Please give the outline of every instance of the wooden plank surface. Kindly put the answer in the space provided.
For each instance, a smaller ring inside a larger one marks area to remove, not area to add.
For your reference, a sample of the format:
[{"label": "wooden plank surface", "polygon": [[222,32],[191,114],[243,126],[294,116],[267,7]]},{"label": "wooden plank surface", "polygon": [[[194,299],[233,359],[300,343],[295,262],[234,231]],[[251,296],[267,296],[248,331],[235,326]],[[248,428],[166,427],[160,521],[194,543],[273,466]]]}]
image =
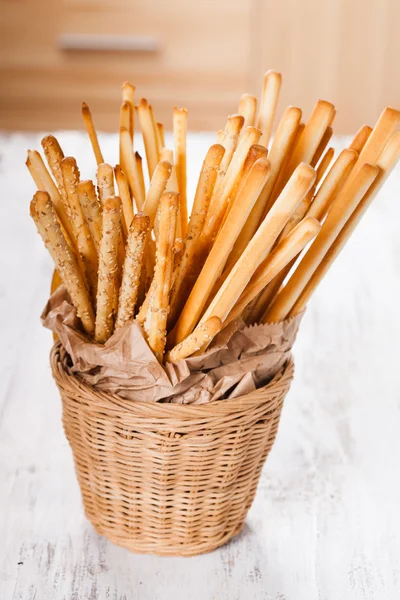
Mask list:
[{"label": "wooden plank surface", "polygon": [[[400,594],[399,478],[400,460],[400,379],[398,373],[400,277],[399,195],[400,169],[395,172],[308,308],[295,346],[296,378],[285,404],[277,440],[263,472],[261,482],[242,534],[231,543],[211,554],[190,559],[136,556],[98,537],[84,517],[69,447],[62,430],[60,400],[51,376],[48,358],[52,334],[40,327],[39,316],[47,298],[52,266],[28,215],[28,204],[34,189],[24,166],[26,148],[39,148],[40,135],[0,135],[0,188],[3,192],[3,217],[0,222],[2,273],[0,284],[0,324],[2,334],[0,392],[0,596],[1,600],[170,600],[225,600],[246,599],[267,600],[396,600]],[[59,138],[68,154],[75,150],[84,177],[92,176],[94,166],[86,138],[74,133],[62,133]],[[205,135],[189,136],[191,190],[210,136]],[[109,161],[117,158],[117,138],[103,137],[100,142]]]}]

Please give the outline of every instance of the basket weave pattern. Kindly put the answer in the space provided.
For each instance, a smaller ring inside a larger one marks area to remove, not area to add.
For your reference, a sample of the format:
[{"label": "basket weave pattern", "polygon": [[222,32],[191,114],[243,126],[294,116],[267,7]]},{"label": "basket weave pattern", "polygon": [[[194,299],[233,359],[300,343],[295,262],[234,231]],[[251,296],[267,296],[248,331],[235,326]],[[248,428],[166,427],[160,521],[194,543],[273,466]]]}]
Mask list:
[{"label": "basket weave pattern", "polygon": [[97,531],[113,542],[135,552],[187,556],[211,551],[224,543],[240,531],[255,494],[262,467],[276,436],[282,405],[293,376],[293,360],[289,361],[268,385],[246,396],[199,405],[184,405],[126,401],[83,384],[78,378],[67,373],[63,367],[68,357],[60,345],[56,343],[51,354],[52,371],[62,396],[64,429],[72,449],[86,514]]}]

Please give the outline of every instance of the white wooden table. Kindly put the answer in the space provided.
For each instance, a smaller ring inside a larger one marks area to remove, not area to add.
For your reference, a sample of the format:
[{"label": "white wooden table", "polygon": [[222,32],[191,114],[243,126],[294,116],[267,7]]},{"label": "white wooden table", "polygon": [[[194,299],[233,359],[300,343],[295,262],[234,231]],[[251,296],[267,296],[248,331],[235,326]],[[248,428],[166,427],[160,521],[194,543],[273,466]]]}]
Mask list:
[{"label": "white wooden table", "polygon": [[[61,427],[61,405],[49,366],[50,333],[40,326],[39,315],[47,297],[52,266],[28,215],[28,204],[34,190],[24,166],[26,148],[40,147],[40,136],[0,136],[1,246],[0,316],[1,320],[0,457],[0,600],[74,600],[89,599],[132,600],[218,600],[340,600],[355,599],[394,600],[400,597],[400,350],[400,168],[392,177],[310,305],[295,346],[296,378],[285,405],[277,440],[265,468],[245,529],[237,539],[211,554],[190,559],[136,556],[101,539],[84,517],[70,450]],[[86,139],[71,133],[59,136],[67,152],[76,154],[85,178],[93,175],[93,161]],[[190,175],[192,187],[209,135],[190,138],[190,152],[196,156]],[[115,160],[117,145],[115,138],[102,139],[107,160]]]}]

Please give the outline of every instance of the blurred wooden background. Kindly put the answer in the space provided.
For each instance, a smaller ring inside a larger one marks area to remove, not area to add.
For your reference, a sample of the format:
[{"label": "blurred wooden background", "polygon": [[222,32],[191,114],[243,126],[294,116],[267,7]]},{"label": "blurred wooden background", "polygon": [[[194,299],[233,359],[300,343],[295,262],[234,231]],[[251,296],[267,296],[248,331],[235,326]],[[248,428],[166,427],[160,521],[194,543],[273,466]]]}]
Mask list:
[{"label": "blurred wooden background", "polygon": [[339,133],[352,133],[363,123],[373,124],[385,104],[400,107],[399,67],[400,39],[397,28],[400,12],[400,0],[190,0],[0,0],[1,17],[0,26],[0,128],[11,130],[48,130],[64,128],[81,128],[80,104],[83,99],[91,105],[99,129],[113,131],[117,130],[121,83],[127,79],[137,85],[137,97],[145,96],[151,99],[158,119],[164,121],[167,128],[171,128],[171,109],[174,104],[188,107],[190,129],[215,130],[221,128],[227,114],[235,112],[240,94],[245,91],[258,94],[264,72],[271,68],[282,71],[284,79],[279,111],[289,104],[299,105],[307,118],[317,98],[324,98],[334,102],[338,111],[334,130]]}]

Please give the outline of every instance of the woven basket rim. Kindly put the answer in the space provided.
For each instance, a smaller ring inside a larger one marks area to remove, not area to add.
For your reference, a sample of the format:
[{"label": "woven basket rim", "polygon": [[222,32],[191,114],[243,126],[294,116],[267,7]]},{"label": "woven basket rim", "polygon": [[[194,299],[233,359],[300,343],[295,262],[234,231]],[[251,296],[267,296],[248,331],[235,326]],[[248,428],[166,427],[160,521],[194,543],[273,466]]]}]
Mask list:
[{"label": "woven basket rim", "polygon": [[278,393],[281,386],[285,387],[285,379],[293,377],[294,367],[293,355],[290,353],[287,361],[274,377],[265,385],[245,395],[230,399],[215,400],[204,404],[189,404],[167,403],[156,401],[129,400],[113,394],[97,389],[93,386],[84,382],[76,375],[67,372],[64,368],[61,354],[69,354],[58,340],[51,349],[50,360],[54,378],[58,386],[62,388],[69,388],[76,401],[88,407],[100,409],[121,414],[121,410],[132,416],[147,418],[202,418],[221,416],[229,414],[234,414],[265,403],[270,400],[272,391]]}]

